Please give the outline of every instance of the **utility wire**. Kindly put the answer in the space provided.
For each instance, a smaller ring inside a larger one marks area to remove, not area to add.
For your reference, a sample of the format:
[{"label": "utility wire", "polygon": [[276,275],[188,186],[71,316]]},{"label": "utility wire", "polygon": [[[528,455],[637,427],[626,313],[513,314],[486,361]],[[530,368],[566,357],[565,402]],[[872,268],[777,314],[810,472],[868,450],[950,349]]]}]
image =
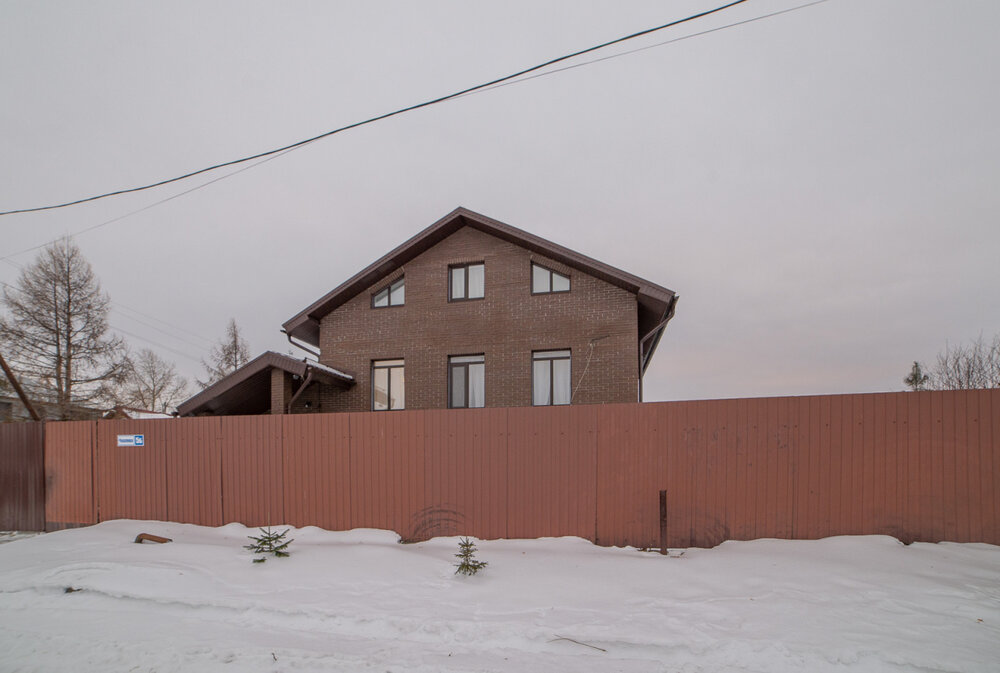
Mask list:
[{"label": "utility wire", "polygon": [[108,192],[59,204],[11,210],[0,212],[0,216],[62,208],[114,196],[146,190],[182,180],[217,169],[289,151],[327,137],[352,129],[443,102],[503,83],[561,62],[617,44],[701,18],[746,2],[746,0],[734,0],[733,2],[658,26],[640,31],[564,55],[493,80],[469,87],[456,92],[402,108],[341,127],[285,146],[217,164],[181,175],[145,185]]},{"label": "utility wire", "polygon": [[111,310],[115,312],[119,317],[128,319],[146,327],[157,331],[179,342],[181,342],[198,349],[202,350],[207,347],[192,340],[174,333],[145,320],[138,318],[120,310],[118,306],[114,306],[112,301],[112,306]]},{"label": "utility wire", "polygon": [[[188,194],[235,175],[251,169],[259,165],[280,157],[296,148],[293,148],[276,153],[250,165],[204,182],[198,185],[119,216],[85,228],[73,233],[74,236],[92,231],[122,220]],[[13,257],[45,247],[58,239],[54,239],[47,242],[34,246],[0,257],[0,261],[8,260]],[[150,187],[144,187],[126,191],[136,191]],[[61,207],[73,204],[63,204],[63,206],[52,206]],[[10,211],[14,212],[25,212],[23,211]],[[0,213],[1,215],[10,213]],[[176,180],[166,181],[171,182]]]},{"label": "utility wire", "polygon": [[807,3],[747,19],[666,40],[602,57],[569,65],[510,81],[499,83],[469,94],[464,94],[460,97],[504,87],[563,72],[577,68],[637,53],[658,47],[709,34],[730,28],[739,26],[789,13],[827,2],[828,0],[815,0]]},{"label": "utility wire", "polygon": [[[455,96],[452,100],[481,93],[589,65],[625,56],[699,36],[773,17],[826,2],[829,0],[816,0],[808,3],[748,19],[728,24],[610,55],[497,84]],[[300,145],[268,157],[250,165],[148,205],[139,209],[75,232],[71,236],[79,235],[122,220],[209,185],[237,174],[305,146]],[[53,240],[0,257],[0,261],[6,261],[11,265],[10,258],[42,248],[58,239]],[[204,337],[188,332],[194,336],[208,340]]]},{"label": "utility wire", "polygon": [[[109,322],[109,326],[113,329],[132,337],[148,343],[195,362],[201,362],[201,358],[189,354],[175,349],[153,340],[125,330]],[[21,291],[17,287],[0,280],[0,285],[15,291]],[[148,326],[158,330],[176,339],[177,337],[168,333],[167,332],[152,325]],[[189,345],[197,345],[193,343]]]},{"label": "utility wire", "polygon": [[[121,316],[139,323],[158,331],[172,338],[203,350],[206,346],[194,342],[176,333],[183,333],[201,340],[210,345],[214,345],[214,341],[206,337],[163,320],[117,301],[111,300],[112,309],[118,312]],[[127,312],[134,313],[169,327],[173,332],[131,315]],[[7,258],[2,258],[6,263],[22,270],[24,266]],[[18,292],[19,289],[1,280],[0,284]]]},{"label": "utility wire", "polygon": [[[118,310],[119,314],[125,317],[142,322],[126,313],[122,313],[121,309],[126,309],[127,311],[135,313],[147,319],[153,320],[164,325],[177,332],[189,335],[212,345],[216,344],[213,340],[164,320],[134,308],[112,300],[112,305]],[[150,324],[149,326],[169,335],[168,331]],[[188,341],[193,345],[199,348],[204,348],[204,346]],[[181,337],[174,337],[182,340]]]}]

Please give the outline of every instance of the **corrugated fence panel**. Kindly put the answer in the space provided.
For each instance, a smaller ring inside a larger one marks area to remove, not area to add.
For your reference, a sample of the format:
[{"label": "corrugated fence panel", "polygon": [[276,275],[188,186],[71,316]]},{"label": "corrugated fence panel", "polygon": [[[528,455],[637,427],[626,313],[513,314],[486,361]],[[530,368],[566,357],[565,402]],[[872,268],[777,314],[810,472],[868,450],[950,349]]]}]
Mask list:
[{"label": "corrugated fence panel", "polygon": [[261,527],[286,523],[283,496],[282,424],[285,417],[281,415],[218,417],[222,465],[222,522],[239,522],[251,527]]},{"label": "corrugated fence panel", "polygon": [[208,526],[220,526],[223,522],[223,511],[220,427],[219,418],[205,417],[204,418],[174,419],[159,421],[147,421],[163,431],[167,463],[167,500],[169,520]]},{"label": "corrugated fence panel", "polygon": [[508,450],[508,536],[515,538],[572,535],[594,540],[596,530],[597,412],[592,406],[543,408],[512,408],[508,410],[509,445]]},{"label": "corrugated fence panel", "polygon": [[472,409],[468,410],[433,410],[424,412],[425,479],[422,506],[416,513],[406,539],[425,539],[436,536],[470,535],[481,538],[492,539],[507,537],[507,409]]},{"label": "corrugated fence panel", "polygon": [[42,531],[45,525],[44,466],[44,424],[39,422],[0,424],[0,530]]},{"label": "corrugated fence panel", "polygon": [[[892,534],[903,540],[1000,542],[1000,390],[768,398],[623,405],[184,419],[48,423],[44,456],[46,493],[44,521],[51,529],[120,517],[223,523],[316,525],[331,529],[374,527],[396,530],[407,540],[452,533],[491,538],[578,535],[606,544],[659,545],[658,491],[666,489],[668,546],[711,546],[723,540],[768,537],[814,538],[847,534]],[[4,497],[14,488],[30,488],[30,470],[5,468]],[[117,446],[117,435],[144,434],[145,446]],[[0,429],[5,449],[22,445],[11,438],[26,425]],[[14,453],[7,449],[0,459],[13,466]]]},{"label": "corrugated fence panel", "polygon": [[429,412],[415,411],[349,414],[351,425],[351,474],[354,487],[351,494],[351,507],[354,527],[380,528],[396,531],[405,540],[417,540],[423,527],[433,524],[433,516],[424,512],[429,500],[424,490],[426,481],[426,458],[424,440],[424,417]]},{"label": "corrugated fence panel", "polygon": [[355,527],[351,506],[352,491],[360,488],[351,477],[350,414],[308,414],[282,416],[282,430],[283,458],[282,479],[284,494],[284,522],[298,527],[312,525],[332,530],[345,530]]},{"label": "corrugated fence panel", "polygon": [[45,436],[45,530],[56,530],[68,527],[97,523],[96,500],[93,475],[96,434],[96,423],[92,421],[70,421],[47,424]]},{"label": "corrugated fence panel", "polygon": [[597,482],[597,510],[596,541],[603,545],[647,547],[659,546],[659,491],[671,487],[667,470],[667,453],[666,428],[669,406],[661,402],[643,405],[622,404],[601,406],[598,411]]},{"label": "corrugated fence panel", "polygon": [[[118,420],[97,422],[97,435],[95,463],[98,515],[100,521],[122,519],[168,520],[167,493],[167,441],[170,436],[165,426],[176,423],[184,423],[187,419],[167,419],[163,420]],[[118,436],[144,434],[144,446],[118,446]]]}]

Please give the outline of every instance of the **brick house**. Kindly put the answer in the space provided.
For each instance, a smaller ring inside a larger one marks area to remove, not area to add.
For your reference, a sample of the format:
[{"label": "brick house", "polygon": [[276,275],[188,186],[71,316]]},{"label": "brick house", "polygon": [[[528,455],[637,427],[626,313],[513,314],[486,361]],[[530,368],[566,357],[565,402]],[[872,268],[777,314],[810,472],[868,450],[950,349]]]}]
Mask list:
[{"label": "brick house", "polygon": [[316,361],[268,352],[179,406],[180,415],[331,412],[460,407],[486,407],[633,402],[642,400],[642,376],[677,305],[675,292],[488,217],[460,207],[341,284],[282,324],[290,343],[315,353]]}]

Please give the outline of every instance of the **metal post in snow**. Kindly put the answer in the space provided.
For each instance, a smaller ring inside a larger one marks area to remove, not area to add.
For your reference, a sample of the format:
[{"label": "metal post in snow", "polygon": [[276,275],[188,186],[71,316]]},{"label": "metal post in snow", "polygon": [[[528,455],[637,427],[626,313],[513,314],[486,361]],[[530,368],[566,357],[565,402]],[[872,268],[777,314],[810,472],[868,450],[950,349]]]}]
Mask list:
[{"label": "metal post in snow", "polygon": [[659,490],[659,514],[660,536],[660,554],[666,555],[669,552],[667,542],[667,511],[666,490]]}]

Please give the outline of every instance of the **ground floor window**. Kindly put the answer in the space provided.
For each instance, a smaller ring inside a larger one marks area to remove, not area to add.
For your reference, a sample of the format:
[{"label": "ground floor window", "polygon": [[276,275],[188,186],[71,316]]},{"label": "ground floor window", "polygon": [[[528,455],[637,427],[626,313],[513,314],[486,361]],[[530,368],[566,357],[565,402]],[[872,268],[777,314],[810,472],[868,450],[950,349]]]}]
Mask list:
[{"label": "ground floor window", "polygon": [[532,352],[532,393],[533,405],[537,406],[548,405],[565,405],[571,403],[571,351],[567,350],[538,351]]},{"label": "ground floor window", "polygon": [[405,386],[404,363],[403,359],[395,360],[377,360],[372,362],[372,407],[373,411],[405,409]]},{"label": "ground floor window", "polygon": [[476,408],[485,406],[485,362],[484,355],[453,356],[449,357],[448,369],[449,389],[449,408]]}]

